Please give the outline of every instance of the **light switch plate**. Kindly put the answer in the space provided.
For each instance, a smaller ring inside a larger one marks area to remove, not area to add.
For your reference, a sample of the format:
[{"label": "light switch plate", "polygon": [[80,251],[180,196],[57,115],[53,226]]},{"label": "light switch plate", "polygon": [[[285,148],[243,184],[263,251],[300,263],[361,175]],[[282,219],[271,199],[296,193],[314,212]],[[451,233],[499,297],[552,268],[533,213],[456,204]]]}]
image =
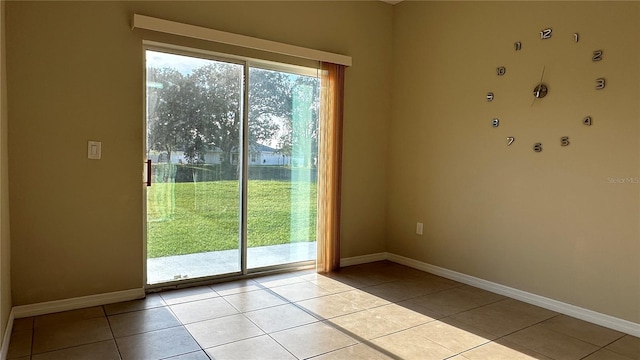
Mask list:
[{"label": "light switch plate", "polygon": [[88,141],[88,159],[101,159],[101,142],[97,141]]}]

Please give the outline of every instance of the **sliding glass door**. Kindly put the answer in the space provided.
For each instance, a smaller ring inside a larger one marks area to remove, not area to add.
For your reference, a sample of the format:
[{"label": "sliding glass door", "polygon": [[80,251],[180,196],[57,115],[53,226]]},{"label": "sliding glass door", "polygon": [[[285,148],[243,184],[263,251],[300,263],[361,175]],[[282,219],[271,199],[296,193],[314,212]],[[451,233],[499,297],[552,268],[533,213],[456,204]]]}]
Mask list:
[{"label": "sliding glass door", "polygon": [[146,187],[146,231],[147,283],[151,285],[230,274],[238,275],[284,265],[315,260],[316,193],[319,79],[315,78],[313,69],[260,64],[255,66],[246,60],[233,60],[151,48],[146,50],[146,158],[151,161],[150,186]]},{"label": "sliding glass door", "polygon": [[317,207],[316,193],[317,185],[319,82],[318,78],[308,73],[293,73],[254,67],[249,69],[249,118],[248,199],[247,203],[248,217],[248,268],[251,269],[316,259],[316,229]]}]

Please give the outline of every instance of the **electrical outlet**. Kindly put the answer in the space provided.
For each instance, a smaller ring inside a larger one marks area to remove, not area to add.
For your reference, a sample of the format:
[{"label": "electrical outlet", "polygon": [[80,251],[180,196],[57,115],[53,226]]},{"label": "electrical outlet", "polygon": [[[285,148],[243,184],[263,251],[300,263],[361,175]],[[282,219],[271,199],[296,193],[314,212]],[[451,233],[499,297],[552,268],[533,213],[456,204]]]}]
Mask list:
[{"label": "electrical outlet", "polygon": [[423,223],[419,222],[417,222],[416,227],[416,234],[419,235],[423,235]]}]

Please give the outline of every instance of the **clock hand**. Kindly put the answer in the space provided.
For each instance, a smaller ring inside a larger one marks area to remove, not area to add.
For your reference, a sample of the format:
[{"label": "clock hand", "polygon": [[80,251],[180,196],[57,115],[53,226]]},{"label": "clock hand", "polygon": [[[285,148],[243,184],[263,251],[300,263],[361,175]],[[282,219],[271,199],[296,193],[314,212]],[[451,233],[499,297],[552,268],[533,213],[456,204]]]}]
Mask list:
[{"label": "clock hand", "polygon": [[531,104],[532,107],[538,97],[539,98],[541,90],[541,88],[540,86],[542,83],[546,67],[547,66],[543,66],[542,72],[538,86],[534,95],[534,98]]}]

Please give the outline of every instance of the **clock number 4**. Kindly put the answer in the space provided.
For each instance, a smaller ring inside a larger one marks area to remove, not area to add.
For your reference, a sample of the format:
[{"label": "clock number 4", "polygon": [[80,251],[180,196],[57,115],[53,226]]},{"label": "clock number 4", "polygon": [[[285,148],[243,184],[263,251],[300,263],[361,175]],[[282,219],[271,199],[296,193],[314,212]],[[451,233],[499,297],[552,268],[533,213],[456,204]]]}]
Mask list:
[{"label": "clock number 4", "polygon": [[583,119],[583,124],[587,126],[591,126],[592,124],[592,118],[589,116],[588,116]]},{"label": "clock number 4", "polygon": [[601,90],[605,88],[605,85],[606,83],[604,78],[599,78],[595,80],[596,84],[595,89],[597,90]]},{"label": "clock number 4", "polygon": [[550,28],[546,29],[545,29],[541,31],[540,32],[540,36],[542,40],[551,38],[552,33],[552,29]]}]

